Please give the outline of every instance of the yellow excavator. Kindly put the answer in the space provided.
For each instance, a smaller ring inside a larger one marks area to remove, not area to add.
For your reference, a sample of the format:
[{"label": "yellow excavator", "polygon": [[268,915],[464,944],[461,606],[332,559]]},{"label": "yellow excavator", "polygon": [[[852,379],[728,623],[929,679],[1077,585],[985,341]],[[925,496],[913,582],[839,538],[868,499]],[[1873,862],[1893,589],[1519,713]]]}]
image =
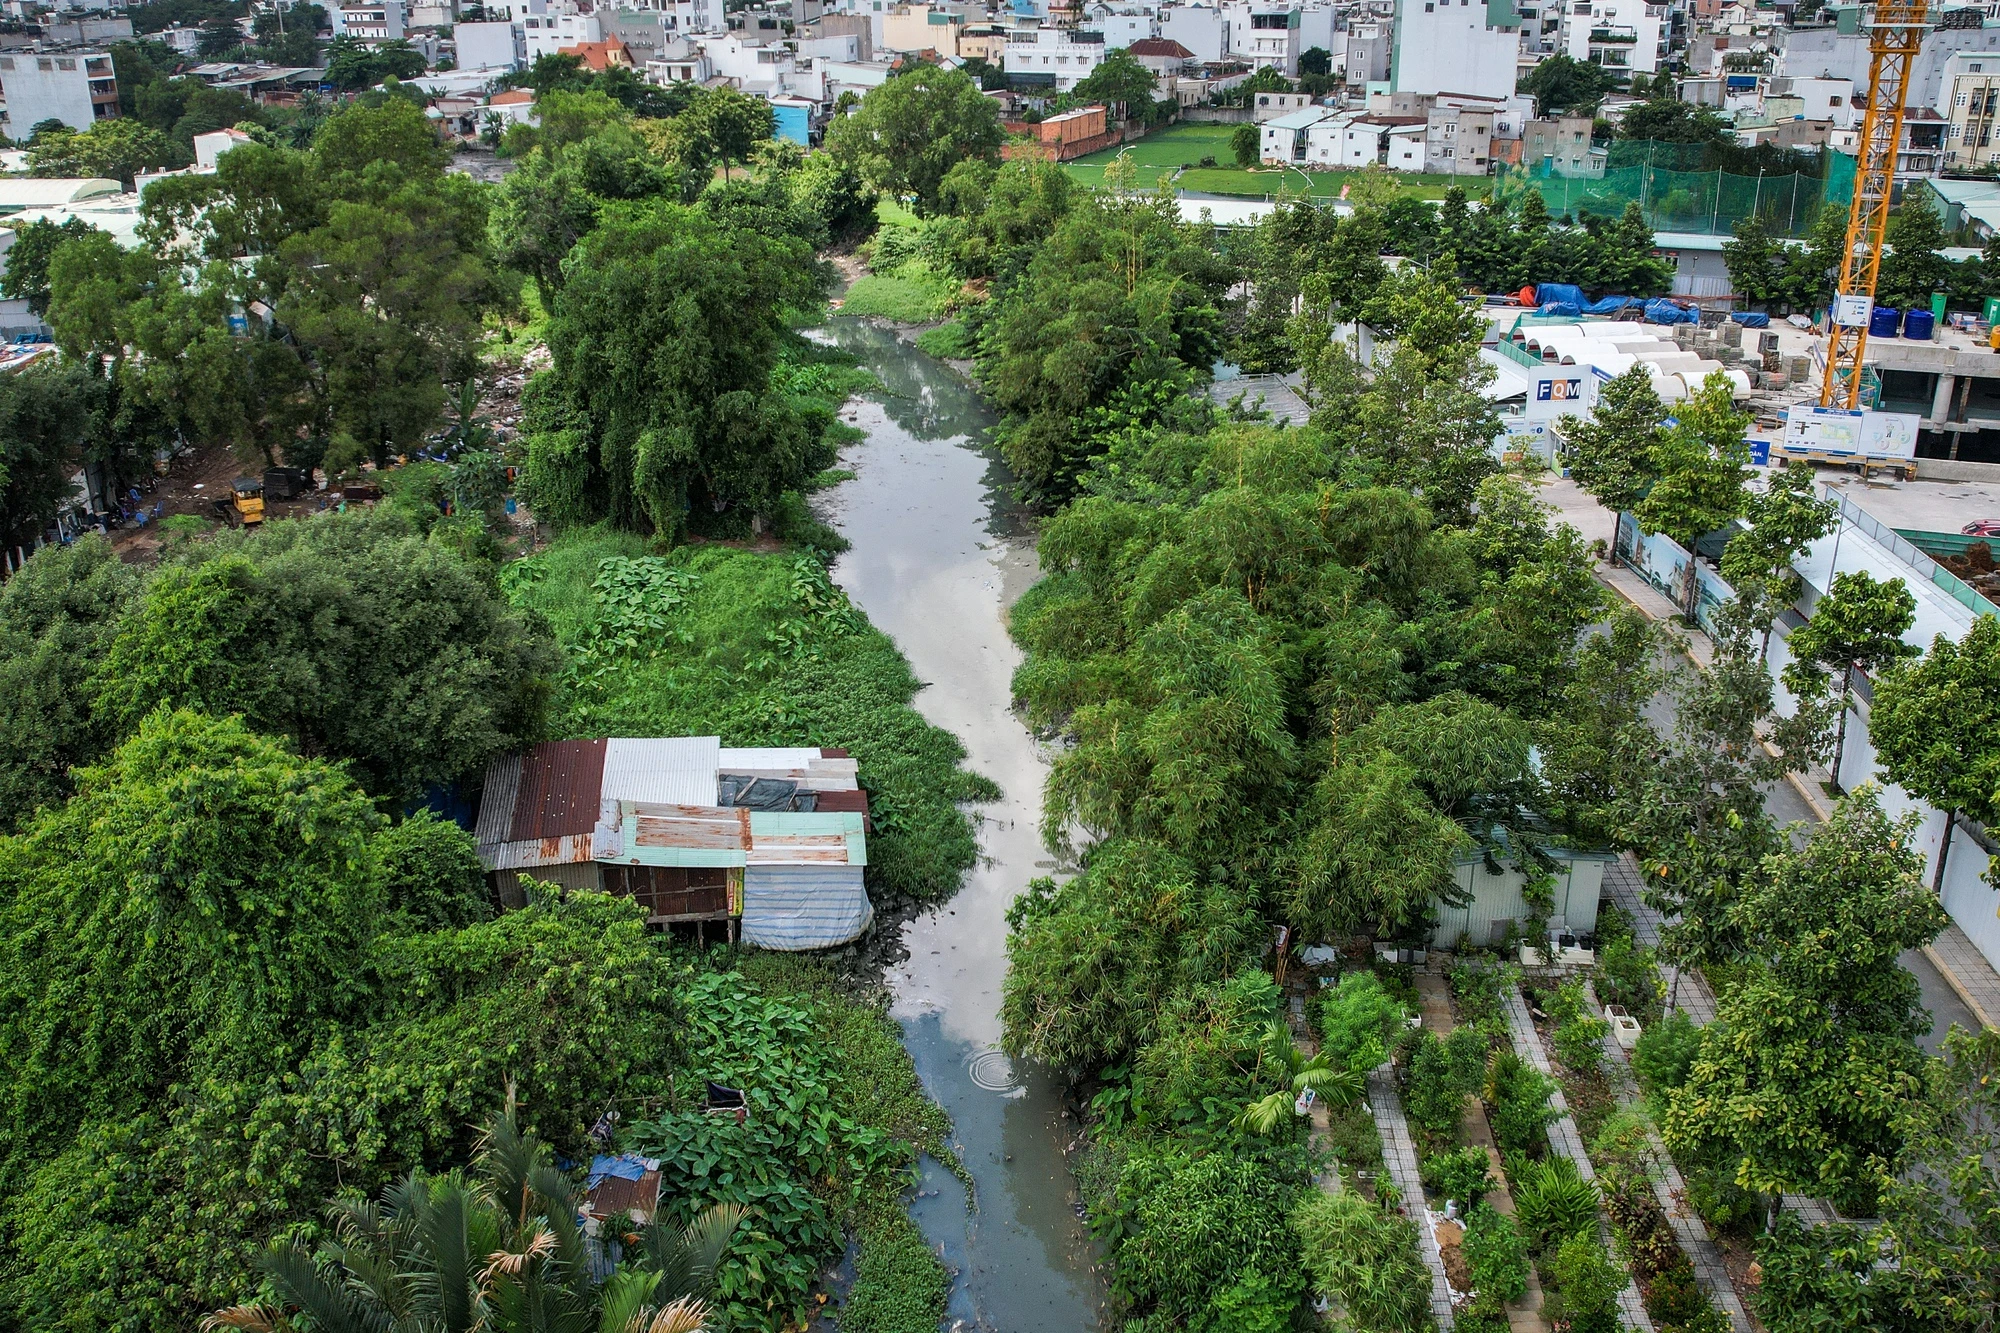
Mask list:
[{"label": "yellow excavator", "polygon": [[264,487],[262,481],[254,476],[237,477],[231,484],[233,505],[243,526],[247,528],[260,525],[265,517]]}]

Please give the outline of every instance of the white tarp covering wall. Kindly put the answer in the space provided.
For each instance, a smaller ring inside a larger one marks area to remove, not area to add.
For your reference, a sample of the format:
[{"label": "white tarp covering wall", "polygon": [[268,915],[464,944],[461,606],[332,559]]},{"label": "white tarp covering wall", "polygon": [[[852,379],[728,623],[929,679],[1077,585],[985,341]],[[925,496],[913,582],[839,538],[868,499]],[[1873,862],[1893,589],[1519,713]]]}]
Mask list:
[{"label": "white tarp covering wall", "polygon": [[745,870],[740,939],[745,943],[768,949],[793,951],[837,946],[858,938],[872,924],[873,910],[863,886],[863,867],[856,865],[818,864],[811,865],[749,866]]}]

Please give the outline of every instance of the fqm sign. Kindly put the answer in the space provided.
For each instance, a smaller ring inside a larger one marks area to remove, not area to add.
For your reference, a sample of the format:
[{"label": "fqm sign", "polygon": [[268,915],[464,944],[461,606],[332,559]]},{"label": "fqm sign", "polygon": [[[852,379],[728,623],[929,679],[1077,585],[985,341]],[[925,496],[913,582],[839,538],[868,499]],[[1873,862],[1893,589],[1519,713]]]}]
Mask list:
[{"label": "fqm sign", "polygon": [[1565,378],[1543,378],[1537,381],[1535,396],[1537,403],[1554,403],[1582,407],[1585,402],[1587,377],[1578,376]]}]

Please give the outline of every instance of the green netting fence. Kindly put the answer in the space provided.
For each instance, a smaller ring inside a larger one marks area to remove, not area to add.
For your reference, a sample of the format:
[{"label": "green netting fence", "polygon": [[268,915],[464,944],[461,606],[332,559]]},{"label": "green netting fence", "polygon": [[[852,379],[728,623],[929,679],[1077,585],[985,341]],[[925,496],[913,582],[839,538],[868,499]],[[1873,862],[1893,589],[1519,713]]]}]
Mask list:
[{"label": "green netting fence", "polygon": [[1805,236],[1821,203],[1847,208],[1854,188],[1855,158],[1834,150],[1824,154],[1824,172],[1744,175],[1721,170],[1686,169],[1701,150],[1699,145],[1622,141],[1615,143],[1608,164],[1601,174],[1567,174],[1554,168],[1552,158],[1532,168],[1500,164],[1494,190],[1501,199],[1532,189],[1540,191],[1551,215],[1592,213],[1619,216],[1629,202],[1638,202],[1648,223],[1657,231],[1728,235],[1743,218],[1762,211],[1778,235]]}]

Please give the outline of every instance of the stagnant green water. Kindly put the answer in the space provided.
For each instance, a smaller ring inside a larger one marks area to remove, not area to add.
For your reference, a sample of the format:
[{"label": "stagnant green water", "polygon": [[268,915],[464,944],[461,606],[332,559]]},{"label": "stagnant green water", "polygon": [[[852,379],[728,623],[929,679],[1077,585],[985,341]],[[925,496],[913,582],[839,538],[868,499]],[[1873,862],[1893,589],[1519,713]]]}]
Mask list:
[{"label": "stagnant green water", "polygon": [[915,703],[924,716],[960,737],[972,767],[1000,784],[1004,799],[978,809],[981,858],[958,896],[905,927],[909,959],[888,973],[896,1017],[925,1087],[951,1115],[977,1195],[972,1208],[955,1176],[928,1160],[912,1215],[956,1274],[946,1326],[1009,1333],[1065,1333],[1097,1327],[1103,1291],[1063,1154],[1080,1127],[1063,1116],[1058,1090],[1044,1078],[1015,1071],[999,1050],[1006,908],[1027,880],[1052,868],[1036,832],[1046,762],[1010,707],[1010,678],[1020,656],[1004,630],[1007,608],[1035,576],[1034,544],[1007,492],[1011,478],[985,442],[994,418],[962,376],[869,322],[836,318],[823,334],[877,374],[886,390],[853,403],[845,415],[867,435],[842,456],[857,476],[822,496],[822,513],[853,545],[835,564],[834,577],[877,626],[893,637],[925,686]]}]

